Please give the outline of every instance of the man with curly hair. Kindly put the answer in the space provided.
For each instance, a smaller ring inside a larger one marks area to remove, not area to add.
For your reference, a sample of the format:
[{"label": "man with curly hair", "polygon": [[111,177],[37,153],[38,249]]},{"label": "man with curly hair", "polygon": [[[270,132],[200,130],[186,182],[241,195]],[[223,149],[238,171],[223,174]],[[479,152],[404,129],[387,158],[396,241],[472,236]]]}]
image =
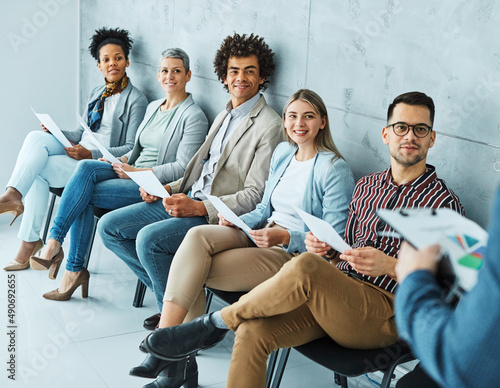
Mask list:
[{"label": "man with curly hair", "polygon": [[[159,310],[162,310],[163,298],[171,262],[176,251],[188,230],[197,225],[218,223],[218,212],[206,198],[205,193],[217,196],[238,215],[252,211],[261,200],[273,150],[282,139],[280,117],[267,103],[259,91],[265,89],[267,80],[274,70],[273,53],[262,37],[235,33],[224,40],[214,59],[215,70],[219,79],[230,93],[231,99],[224,110],[215,119],[205,141],[189,163],[182,178],[164,186],[172,196],[161,201],[145,192],[141,194],[145,202],[113,211],[103,216],[98,225],[99,232],[105,245],[122,259],[148,288],[154,292]],[[144,321],[145,328],[154,329],[158,323],[160,314],[156,314]]]}]

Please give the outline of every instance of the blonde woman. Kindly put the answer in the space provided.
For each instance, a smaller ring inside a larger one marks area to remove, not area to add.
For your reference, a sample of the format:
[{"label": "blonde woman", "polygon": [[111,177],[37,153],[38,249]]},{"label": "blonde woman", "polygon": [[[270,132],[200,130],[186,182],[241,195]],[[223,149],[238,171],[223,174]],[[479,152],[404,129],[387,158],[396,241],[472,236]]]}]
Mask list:
[{"label": "blonde woman", "polygon": [[[174,257],[169,274],[159,326],[163,328],[178,325],[202,315],[205,307],[205,286],[227,291],[247,291],[275,275],[283,265],[297,254],[306,251],[304,240],[308,230],[294,210],[295,206],[331,224],[339,234],[343,236],[348,214],[348,207],[354,186],[354,181],[350,168],[343,159],[332,140],[326,107],[321,98],[311,90],[304,89],[296,92],[288,100],[283,110],[284,133],[288,141],[278,145],[272,157],[270,170],[262,201],[254,211],[241,216],[244,222],[252,229],[248,235],[221,217],[219,226],[207,225],[195,227],[188,232]],[[141,365],[132,369],[129,374],[158,379],[148,387],[179,387],[184,383],[196,385],[197,373],[196,361],[193,357],[174,362],[160,360],[149,354]],[[171,383],[173,374],[177,376],[176,384]]]}]

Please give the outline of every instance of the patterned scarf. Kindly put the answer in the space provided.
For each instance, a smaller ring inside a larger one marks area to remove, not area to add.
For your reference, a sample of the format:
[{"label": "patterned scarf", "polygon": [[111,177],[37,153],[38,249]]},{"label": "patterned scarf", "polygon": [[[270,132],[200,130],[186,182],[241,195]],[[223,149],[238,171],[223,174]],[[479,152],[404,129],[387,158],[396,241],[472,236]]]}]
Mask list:
[{"label": "patterned scarf", "polygon": [[123,78],[119,80],[114,82],[110,82],[106,81],[105,89],[101,96],[90,102],[88,106],[88,123],[91,130],[95,132],[99,129],[104,111],[104,102],[106,98],[114,94],[115,91],[120,92],[124,90],[128,86],[129,80],[126,73]]}]

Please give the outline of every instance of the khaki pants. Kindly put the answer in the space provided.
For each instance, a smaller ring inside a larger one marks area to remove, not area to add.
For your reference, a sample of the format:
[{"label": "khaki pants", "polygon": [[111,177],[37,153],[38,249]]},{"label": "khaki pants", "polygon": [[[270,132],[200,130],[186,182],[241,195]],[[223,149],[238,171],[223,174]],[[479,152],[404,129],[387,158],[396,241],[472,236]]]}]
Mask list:
[{"label": "khaki pants", "polygon": [[[205,296],[204,285],[226,291],[248,291],[277,273],[284,263],[290,260],[293,255],[287,252],[280,247],[264,248],[259,248],[239,229],[213,225],[204,225],[190,229],[176,253],[172,262],[164,297],[164,301],[169,301],[189,310],[185,322],[189,321],[203,314],[205,310]],[[278,224],[270,226],[280,228]]]},{"label": "khaki pants", "polygon": [[235,331],[235,339],[228,379],[227,387],[250,388],[265,387],[266,363],[269,354],[276,349],[297,346],[327,335],[343,346],[362,349],[378,348],[395,342],[398,338],[394,319],[393,304],[394,295],[375,286],[349,277],[327,261],[317,255],[305,253],[294,258],[283,266],[279,273],[256,287],[234,304],[222,309],[222,317],[229,328]]}]

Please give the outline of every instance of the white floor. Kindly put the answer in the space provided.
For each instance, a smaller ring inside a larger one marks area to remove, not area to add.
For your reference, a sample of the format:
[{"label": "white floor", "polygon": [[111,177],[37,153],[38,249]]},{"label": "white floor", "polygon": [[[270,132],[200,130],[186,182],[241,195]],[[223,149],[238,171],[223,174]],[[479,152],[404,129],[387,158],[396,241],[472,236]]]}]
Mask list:
[{"label": "white floor", "polygon": [[[57,288],[64,269],[64,262],[57,280],[48,280],[48,273],[29,270],[1,274],[0,315],[4,334],[0,335],[0,358],[2,366],[0,374],[0,387],[50,387],[95,388],[114,387],[118,388],[141,387],[152,380],[129,376],[127,371],[144,360],[144,354],[138,350],[139,343],[149,332],[142,327],[143,320],[156,312],[153,296],[148,290],[143,308],[134,308],[132,304],[136,283],[136,279],[130,270],[113,254],[104,247],[97,236],[89,268],[91,276],[88,299],[82,299],[79,288],[68,302],[47,301],[42,297],[43,293]],[[281,386],[285,388],[313,387],[318,388],[335,387],[332,372],[318,365],[296,352],[292,351]],[[230,359],[233,337],[229,336],[218,346],[199,355],[199,387],[224,388]],[[15,311],[16,339],[16,381],[9,380],[6,364],[9,358],[8,343],[9,324],[8,320],[7,283],[9,273],[15,275],[16,306]],[[0,269],[13,258],[18,247],[17,232],[19,221],[9,228],[10,215],[0,215]],[[378,387],[364,376],[349,379],[349,387]],[[371,373],[370,378],[380,380],[380,375]],[[214,300],[214,308],[220,307],[219,302]]]}]

